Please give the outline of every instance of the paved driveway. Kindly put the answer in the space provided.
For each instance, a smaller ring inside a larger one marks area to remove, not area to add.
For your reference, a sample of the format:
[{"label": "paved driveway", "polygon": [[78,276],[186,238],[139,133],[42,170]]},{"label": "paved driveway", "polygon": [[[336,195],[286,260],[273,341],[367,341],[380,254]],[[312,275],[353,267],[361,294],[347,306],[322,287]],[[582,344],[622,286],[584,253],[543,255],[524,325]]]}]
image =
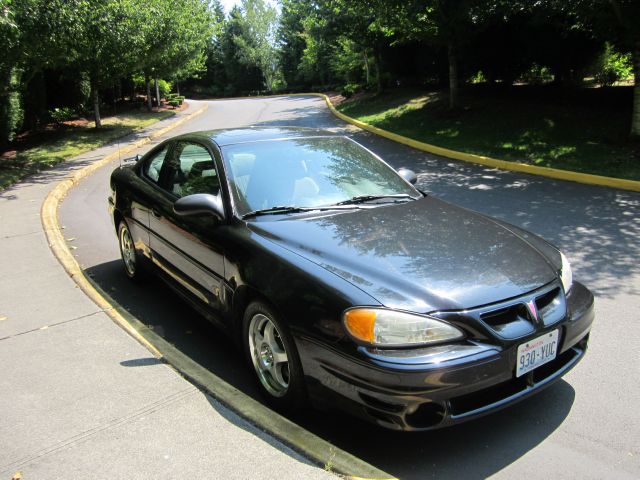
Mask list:
[{"label": "paved driveway", "polygon": [[[348,451],[400,478],[465,478],[552,476],[556,478],[640,478],[640,368],[639,364],[640,336],[640,194],[589,186],[485,168],[429,155],[355,129],[334,118],[320,99],[309,97],[212,101],[206,113],[171,133],[249,125],[298,125],[344,130],[396,167],[407,166],[419,173],[419,187],[435,196],[527,228],[560,246],[574,264],[574,276],[596,292],[596,321],[587,358],[560,382],[536,397],[507,410],[452,429],[418,434],[400,434],[380,430],[337,413],[309,412],[295,420]],[[255,395],[252,380],[242,363],[241,356],[158,281],[145,288],[129,285],[120,270],[115,236],[105,212],[110,167],[95,174],[70,193],[61,208],[61,220],[83,267],[124,306],[200,363],[251,395]]]}]

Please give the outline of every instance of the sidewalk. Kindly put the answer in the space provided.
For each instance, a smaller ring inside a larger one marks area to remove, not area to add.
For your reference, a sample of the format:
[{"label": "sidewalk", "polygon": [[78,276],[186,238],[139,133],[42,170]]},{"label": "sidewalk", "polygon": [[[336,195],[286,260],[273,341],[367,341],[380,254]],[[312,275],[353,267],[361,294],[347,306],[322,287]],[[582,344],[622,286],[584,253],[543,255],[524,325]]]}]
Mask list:
[{"label": "sidewalk", "polygon": [[[248,423],[189,383],[168,366],[154,358],[148,351],[126,333],[80,291],[51,253],[40,220],[41,203],[54,185],[68,174],[117,150],[118,145],[114,144],[83,155],[55,169],[32,176],[0,193],[0,363],[0,479],[7,479],[20,470],[24,479],[125,478],[263,478],[296,479],[335,478]],[[120,141],[120,146],[159,130],[203,105],[193,100],[188,109]]]}]

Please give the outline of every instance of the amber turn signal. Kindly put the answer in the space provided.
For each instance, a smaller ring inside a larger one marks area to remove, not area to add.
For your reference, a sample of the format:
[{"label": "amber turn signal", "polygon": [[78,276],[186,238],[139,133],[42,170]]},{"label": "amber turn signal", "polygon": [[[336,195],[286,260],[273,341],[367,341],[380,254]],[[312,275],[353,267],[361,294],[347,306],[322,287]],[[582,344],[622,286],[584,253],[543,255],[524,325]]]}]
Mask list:
[{"label": "amber turn signal", "polygon": [[345,324],[350,334],[361,341],[369,343],[373,343],[374,339],[374,327],[377,314],[375,310],[361,309],[353,309],[345,312],[344,316],[345,320]]}]

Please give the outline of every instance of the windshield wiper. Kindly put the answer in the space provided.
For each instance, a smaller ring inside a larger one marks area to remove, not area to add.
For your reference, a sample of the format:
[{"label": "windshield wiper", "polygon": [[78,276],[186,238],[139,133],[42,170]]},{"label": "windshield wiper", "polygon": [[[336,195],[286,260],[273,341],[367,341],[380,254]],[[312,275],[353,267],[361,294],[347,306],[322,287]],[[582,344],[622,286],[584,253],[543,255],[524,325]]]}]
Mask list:
[{"label": "windshield wiper", "polygon": [[[242,215],[241,219],[245,219],[262,215],[269,215],[282,214],[306,212],[312,211],[333,210],[337,210],[342,209],[337,205],[331,205],[329,206],[307,207],[285,206],[276,206],[252,211]],[[358,207],[350,207],[354,209]]]},{"label": "windshield wiper", "polygon": [[350,199],[339,202],[335,205],[345,205],[362,203],[374,200],[385,199],[410,199],[415,200],[416,198],[408,194],[390,194],[384,195],[362,195],[354,197]]}]

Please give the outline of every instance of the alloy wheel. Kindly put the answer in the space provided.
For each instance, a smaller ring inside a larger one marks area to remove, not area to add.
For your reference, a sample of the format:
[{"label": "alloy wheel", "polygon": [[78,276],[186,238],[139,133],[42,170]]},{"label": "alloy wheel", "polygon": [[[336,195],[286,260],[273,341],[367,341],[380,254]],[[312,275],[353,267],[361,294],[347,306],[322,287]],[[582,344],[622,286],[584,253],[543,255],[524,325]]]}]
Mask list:
[{"label": "alloy wheel", "polygon": [[290,379],[289,359],[281,336],[274,322],[268,317],[261,313],[257,313],[251,319],[248,331],[250,353],[253,365],[261,383],[268,392],[275,397],[282,397],[288,392]]},{"label": "alloy wheel", "polygon": [[120,230],[120,244],[121,256],[127,273],[130,277],[134,277],[136,273],[136,258],[135,247],[130,233],[127,226],[123,224]]}]

